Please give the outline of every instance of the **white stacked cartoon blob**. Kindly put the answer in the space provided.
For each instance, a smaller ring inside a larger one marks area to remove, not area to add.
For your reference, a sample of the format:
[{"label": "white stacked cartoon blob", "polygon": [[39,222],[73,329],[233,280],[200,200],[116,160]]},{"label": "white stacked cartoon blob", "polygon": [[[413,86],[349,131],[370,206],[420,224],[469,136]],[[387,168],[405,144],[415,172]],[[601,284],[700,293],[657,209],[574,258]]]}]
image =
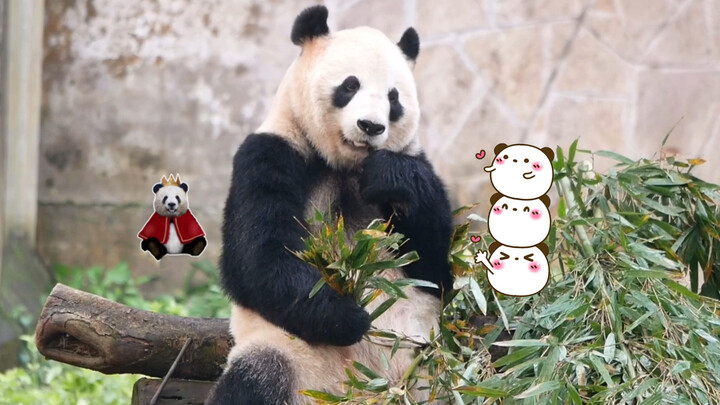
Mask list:
[{"label": "white stacked cartoon blob", "polygon": [[545,147],[541,149],[531,145],[519,144],[508,146],[502,143],[496,146],[494,150],[496,155],[491,166],[483,168],[489,174],[494,188],[500,193],[508,197],[525,200],[536,199],[547,193],[552,185],[553,175],[552,161],[555,155],[552,149]]},{"label": "white stacked cartoon blob", "polygon": [[488,226],[490,234],[496,241],[490,247],[489,252],[478,251],[475,259],[477,263],[484,263],[488,270],[488,280],[493,288],[504,295],[525,296],[536,294],[546,286],[549,279],[548,247],[543,242],[549,234],[551,222],[549,211],[550,199],[546,194],[552,184],[553,176],[552,161],[554,154],[550,148],[538,148],[534,146],[521,144],[513,145],[500,144],[495,147],[495,157],[492,165],[484,169],[490,173],[492,184],[498,192],[491,199],[492,206],[488,215]]},{"label": "white stacked cartoon blob", "polygon": [[488,253],[478,251],[475,262],[483,262],[488,268],[488,279],[492,287],[497,291],[505,295],[514,296],[528,296],[538,293],[547,285],[549,278],[549,265],[547,259],[548,247],[543,243],[531,247],[519,248],[507,246],[495,241],[490,247]]},{"label": "white stacked cartoon blob", "polygon": [[545,195],[539,198],[531,200],[520,200],[497,193],[490,198],[492,206],[488,215],[488,226],[491,236],[497,241],[505,245],[515,247],[531,247],[543,242],[549,234],[551,221],[548,208],[551,200]]}]

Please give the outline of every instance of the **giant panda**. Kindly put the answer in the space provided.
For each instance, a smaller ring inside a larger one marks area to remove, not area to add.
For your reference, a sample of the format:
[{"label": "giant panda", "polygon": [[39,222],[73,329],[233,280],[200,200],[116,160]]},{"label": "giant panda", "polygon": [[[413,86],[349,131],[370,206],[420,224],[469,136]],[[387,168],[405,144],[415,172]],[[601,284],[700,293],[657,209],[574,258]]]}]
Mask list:
[{"label": "giant panda", "polygon": [[[408,299],[399,301],[372,323],[376,328],[389,329],[418,340],[429,339],[431,328],[437,330],[442,294],[452,288],[452,275],[448,257],[452,228],[452,216],[446,190],[420,147],[417,132],[420,113],[416,88],[411,69],[419,52],[419,38],[414,28],[408,28],[396,44],[379,31],[366,26],[329,33],[326,7],[313,5],[296,16],[291,35],[292,42],[302,48],[299,57],[293,62],[282,80],[266,120],[242,144],[234,157],[231,184],[224,213],[223,242],[220,264],[222,285],[233,303],[230,327],[235,343],[229,355],[226,368],[206,404],[304,404],[312,401],[298,392],[307,388],[339,394],[345,392],[346,371],[356,360],[388,378],[391,385],[397,383],[415,356],[412,348],[402,349],[390,360],[388,370],[382,366],[380,351],[390,358],[390,349],[363,338],[371,325],[368,312],[349,297],[343,297],[326,285],[310,299],[309,293],[320,277],[319,272],[289,252],[303,250],[308,225],[302,219],[310,217],[314,209],[331,207],[332,214],[343,214],[349,236],[368,225],[373,218],[391,219],[392,228],[408,237],[400,252],[417,251],[421,260],[384,274],[390,278],[408,277],[432,282],[440,288],[406,288]],[[427,391],[417,390],[413,393],[419,400]]]}]

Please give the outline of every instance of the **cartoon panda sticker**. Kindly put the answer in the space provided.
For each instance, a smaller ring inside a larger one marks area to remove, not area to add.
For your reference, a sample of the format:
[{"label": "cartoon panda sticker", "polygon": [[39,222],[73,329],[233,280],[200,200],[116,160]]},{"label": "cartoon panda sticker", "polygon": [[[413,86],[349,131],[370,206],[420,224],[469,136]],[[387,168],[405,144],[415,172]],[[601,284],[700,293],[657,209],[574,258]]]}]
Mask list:
[{"label": "cartoon panda sticker", "polygon": [[479,249],[475,257],[475,262],[484,264],[487,268],[488,281],[497,292],[510,296],[529,296],[540,292],[547,284],[549,280],[549,264],[547,259],[548,247],[543,243],[536,246],[520,248],[507,246],[496,241],[491,244],[487,253]]},{"label": "cartoon panda sticker", "polygon": [[550,199],[547,195],[531,200],[523,200],[512,198],[497,193],[490,198],[492,206],[488,215],[488,228],[491,235],[495,240],[507,246],[518,247],[529,247],[537,245],[546,239],[550,231],[551,219],[548,208],[550,204]]},{"label": "cartoon panda sticker", "polygon": [[554,159],[554,152],[549,147],[538,148],[532,145],[522,144],[507,145],[501,142],[494,148],[495,157],[492,165],[484,168],[485,171],[490,173],[490,178],[493,186],[499,193],[512,198],[524,200],[536,199],[548,192],[552,184],[553,176],[552,160]]},{"label": "cartoon panda sticker", "polygon": [[138,238],[142,239],[141,250],[150,252],[157,261],[167,254],[186,254],[198,257],[203,251],[207,244],[204,231],[189,209],[188,202],[188,185],[180,180],[179,176],[170,175],[167,179],[164,175],[161,181],[153,186],[154,199],[153,206],[155,211],[138,234]]}]

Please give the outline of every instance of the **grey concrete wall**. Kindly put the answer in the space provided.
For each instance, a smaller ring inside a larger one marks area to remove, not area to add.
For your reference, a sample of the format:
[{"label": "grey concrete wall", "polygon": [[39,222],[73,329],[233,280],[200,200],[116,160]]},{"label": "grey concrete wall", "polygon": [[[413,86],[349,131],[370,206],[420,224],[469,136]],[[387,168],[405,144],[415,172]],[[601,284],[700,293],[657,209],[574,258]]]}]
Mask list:
[{"label": "grey concrete wall", "polygon": [[39,259],[35,249],[37,224],[38,156],[41,86],[43,11],[44,0],[18,0],[0,3],[0,99],[0,369],[15,366],[20,341],[15,339],[19,334],[24,332],[14,317],[20,313],[39,314],[44,296],[50,288],[50,275]]},{"label": "grey concrete wall", "polygon": [[[294,15],[313,1],[181,0],[47,0],[46,5],[45,50],[40,170],[39,247],[47,261],[78,265],[113,264],[127,259],[137,273],[161,274],[177,281],[190,259],[169,257],[159,265],[148,255],[140,254],[135,236],[151,212],[151,186],[164,173],[179,172],[190,185],[190,205],[208,233],[210,245],[203,258],[215,260],[219,247],[219,226],[231,169],[231,158],[238,145],[264,118],[279,80],[298,50],[288,39]],[[720,0],[460,0],[449,2],[426,0],[327,0],[333,30],[364,24],[382,29],[396,39],[407,25],[415,25],[424,44],[415,70],[423,113],[420,134],[430,157],[449,186],[455,205],[487,200],[491,189],[474,154],[481,149],[490,150],[498,142],[530,142],[538,145],[567,146],[579,136],[582,149],[609,149],[635,157],[654,155],[667,131],[682,118],[668,144],[669,151],[689,158],[702,157],[709,161],[698,173],[718,182],[720,166],[712,154],[720,145]]]}]

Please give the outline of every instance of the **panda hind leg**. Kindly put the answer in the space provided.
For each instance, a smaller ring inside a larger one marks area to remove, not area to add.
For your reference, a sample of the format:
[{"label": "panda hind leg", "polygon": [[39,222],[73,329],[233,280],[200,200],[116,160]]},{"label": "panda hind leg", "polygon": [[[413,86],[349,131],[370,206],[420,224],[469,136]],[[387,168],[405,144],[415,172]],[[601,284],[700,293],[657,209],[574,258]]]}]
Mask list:
[{"label": "panda hind leg", "polygon": [[290,361],[280,352],[275,349],[266,347],[251,350],[231,359],[229,365],[221,376],[204,405],[283,405],[292,403],[292,387],[294,378]]},{"label": "panda hind leg", "polygon": [[166,247],[156,238],[150,238],[141,242],[141,247],[143,251],[148,251],[157,259],[155,260],[159,260],[166,255],[167,251]]},{"label": "panda hind leg", "polygon": [[199,256],[204,250],[207,244],[206,238],[201,236],[193,240],[189,243],[183,246],[182,253],[188,254],[194,256]]}]

